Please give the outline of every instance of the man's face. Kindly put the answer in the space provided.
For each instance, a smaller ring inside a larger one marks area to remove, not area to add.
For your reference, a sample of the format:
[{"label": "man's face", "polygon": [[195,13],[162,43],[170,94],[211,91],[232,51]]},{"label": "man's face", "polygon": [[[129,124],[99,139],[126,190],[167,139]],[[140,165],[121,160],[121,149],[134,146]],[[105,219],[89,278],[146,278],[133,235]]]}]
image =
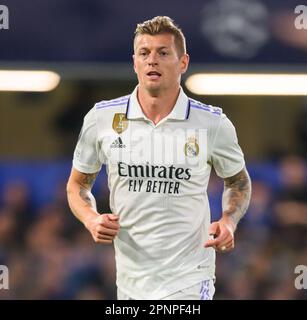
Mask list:
[{"label": "man's face", "polygon": [[173,34],[161,34],[153,36],[146,34],[143,35],[138,35],[135,41],[134,47],[135,51],[133,56],[134,62],[134,69],[138,77],[139,85],[152,94],[157,94],[168,89],[177,88],[180,83],[181,76],[187,69],[189,60],[189,56],[185,54],[180,58],[176,49],[175,40]]}]

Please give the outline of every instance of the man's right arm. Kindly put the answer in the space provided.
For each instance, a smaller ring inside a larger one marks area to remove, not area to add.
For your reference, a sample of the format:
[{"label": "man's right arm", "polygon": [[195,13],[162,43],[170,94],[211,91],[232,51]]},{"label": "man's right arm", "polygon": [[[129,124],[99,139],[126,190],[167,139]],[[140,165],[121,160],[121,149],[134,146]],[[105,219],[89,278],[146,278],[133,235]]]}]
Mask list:
[{"label": "man's right arm", "polygon": [[70,208],[73,213],[85,226],[91,234],[95,242],[107,244],[111,243],[117,234],[119,229],[118,216],[113,214],[99,214],[97,211],[96,201],[91,191],[93,185],[98,174],[99,173],[88,174],[80,172],[73,167],[67,185],[67,197]]}]

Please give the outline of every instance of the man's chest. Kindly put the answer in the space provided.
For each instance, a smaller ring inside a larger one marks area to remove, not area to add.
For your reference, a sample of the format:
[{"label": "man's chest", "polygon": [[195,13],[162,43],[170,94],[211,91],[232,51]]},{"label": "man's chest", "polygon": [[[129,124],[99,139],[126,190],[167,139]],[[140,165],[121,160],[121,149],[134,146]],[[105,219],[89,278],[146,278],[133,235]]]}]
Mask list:
[{"label": "man's chest", "polygon": [[[127,121],[124,125],[114,126],[100,135],[100,140],[101,152],[103,152],[109,165],[116,165],[119,163],[124,163],[128,165],[145,165],[153,166],[152,171],[156,171],[155,166],[170,166],[177,167],[170,172],[180,179],[184,175],[185,169],[190,168],[199,169],[204,167],[208,160],[208,146],[207,129],[185,124],[183,125],[177,122],[166,123],[156,126],[144,121]],[[163,172],[159,175],[166,175]]]}]

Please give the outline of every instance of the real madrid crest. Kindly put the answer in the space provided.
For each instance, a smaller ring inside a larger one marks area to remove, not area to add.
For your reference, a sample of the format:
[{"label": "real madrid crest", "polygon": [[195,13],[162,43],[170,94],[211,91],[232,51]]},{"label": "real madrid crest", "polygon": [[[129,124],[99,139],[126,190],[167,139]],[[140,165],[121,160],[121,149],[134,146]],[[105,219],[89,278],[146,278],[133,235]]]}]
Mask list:
[{"label": "real madrid crest", "polygon": [[191,157],[196,157],[199,153],[199,146],[195,137],[189,137],[187,142],[185,143],[184,148],[184,152],[186,156]]},{"label": "real madrid crest", "polygon": [[113,130],[120,134],[125,131],[128,127],[128,121],[126,117],[125,113],[116,113],[114,116],[112,126]]}]

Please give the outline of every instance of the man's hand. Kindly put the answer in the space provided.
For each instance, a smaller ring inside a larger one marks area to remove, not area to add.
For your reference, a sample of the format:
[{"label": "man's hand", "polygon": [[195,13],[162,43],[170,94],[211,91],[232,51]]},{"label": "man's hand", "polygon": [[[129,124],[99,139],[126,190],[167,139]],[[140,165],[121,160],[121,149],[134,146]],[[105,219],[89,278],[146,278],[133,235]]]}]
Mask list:
[{"label": "man's hand", "polygon": [[119,217],[117,215],[113,214],[102,214],[100,215],[89,219],[85,224],[86,227],[90,232],[93,238],[96,243],[109,244],[111,244],[114,239],[118,233],[119,231],[119,225],[118,221]]},{"label": "man's hand", "polygon": [[207,248],[209,247],[213,247],[216,251],[225,253],[224,252],[232,250],[234,247],[234,235],[235,227],[232,221],[228,218],[224,216],[224,217],[219,220],[220,221],[214,222],[212,223],[209,228],[209,235],[213,235],[214,239],[209,240],[203,245]]},{"label": "man's hand", "polygon": [[224,190],[222,200],[222,204],[223,212],[222,217],[219,221],[211,223],[209,230],[209,234],[215,238],[207,241],[204,246],[206,247],[212,247],[219,252],[224,252],[232,250],[234,247],[234,232],[239,221],[244,215],[248,207],[251,195],[251,183],[249,175],[245,167],[242,170],[233,176],[224,179]]}]

